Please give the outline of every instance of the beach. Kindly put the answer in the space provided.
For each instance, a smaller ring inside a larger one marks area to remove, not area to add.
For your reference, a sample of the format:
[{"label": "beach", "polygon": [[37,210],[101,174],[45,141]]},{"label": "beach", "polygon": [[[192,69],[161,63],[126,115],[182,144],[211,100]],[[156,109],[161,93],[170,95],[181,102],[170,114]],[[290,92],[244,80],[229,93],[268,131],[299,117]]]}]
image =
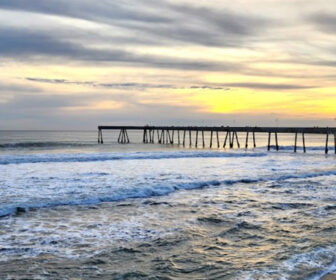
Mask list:
[{"label": "beach", "polygon": [[117,144],[113,135],[107,135],[104,146],[96,144],[96,132],[64,132],[42,133],[15,132],[1,135],[0,182],[2,187],[0,193],[0,278],[79,279],[290,279],[334,279],[332,274],[324,274],[335,270],[336,248],[336,198],[335,194],[336,183],[335,154],[324,155],[319,139],[307,140],[308,151],[305,155],[300,150],[295,155],[292,151],[292,138],[282,138],[279,152],[267,152],[262,137],[257,138],[258,148],[249,150],[239,149],[187,149],[171,145],[141,144],[141,135],[131,135],[131,139],[140,141],[126,145]]},{"label": "beach", "polygon": [[335,280],[336,278],[336,274],[335,273],[332,273],[328,274],[321,278],[321,280]]}]

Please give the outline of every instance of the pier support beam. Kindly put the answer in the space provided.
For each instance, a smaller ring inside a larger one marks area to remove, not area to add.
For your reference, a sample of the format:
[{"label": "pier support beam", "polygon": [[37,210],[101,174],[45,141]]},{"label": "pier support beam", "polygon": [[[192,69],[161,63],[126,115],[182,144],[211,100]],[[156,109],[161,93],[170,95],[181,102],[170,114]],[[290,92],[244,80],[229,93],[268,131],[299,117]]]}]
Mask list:
[{"label": "pier support beam", "polygon": [[195,148],[197,148],[198,144],[198,130],[196,130],[196,134],[195,143]]},{"label": "pier support beam", "polygon": [[[144,129],[143,134],[143,143],[146,143],[146,141],[147,129]],[[118,142],[119,142],[121,135],[122,132],[120,131]]]},{"label": "pier support beam", "polygon": [[328,154],[328,141],[329,135],[327,132],[326,137],[325,150],[325,154]]},{"label": "pier support beam", "polygon": [[[246,149],[248,149],[249,137],[249,135],[250,131],[247,131],[246,133],[245,148]],[[253,146],[255,149],[256,147],[255,132],[253,130],[252,134]]]},{"label": "pier support beam", "polygon": [[[226,148],[226,145],[228,137],[230,132],[228,131],[227,130],[226,134],[223,145],[223,148]],[[231,138],[231,137],[230,136],[230,138]]]},{"label": "pier support beam", "polygon": [[[271,136],[272,132],[269,132],[268,135],[268,141],[267,150],[270,151],[271,145]],[[275,141],[276,143],[275,148],[277,152],[279,149],[278,139],[277,132],[273,132],[275,133]]]},{"label": "pier support beam", "polygon": [[[305,135],[306,134],[302,133],[302,144],[303,152],[306,153],[305,137]],[[294,148],[294,153],[298,152],[297,151],[297,146],[298,132],[295,133]]]},{"label": "pier support beam", "polygon": [[245,149],[249,148],[248,147],[248,144],[249,132],[246,132],[246,138],[245,145]]},{"label": "pier support beam", "polygon": [[189,130],[189,145],[191,148],[192,144],[192,139],[191,136],[192,138],[191,134],[191,130]]},{"label": "pier support beam", "polygon": [[148,132],[149,132],[149,143],[152,143],[152,131],[150,128]]},{"label": "pier support beam", "polygon": [[255,149],[256,147],[256,142],[255,133],[253,130],[253,143]]},{"label": "pier support beam", "polygon": [[158,141],[159,144],[164,144],[164,130],[161,130],[160,137]]},{"label": "pier support beam", "polygon": [[203,149],[205,146],[205,141],[204,136],[204,132],[202,129],[202,143]]},{"label": "pier support beam", "polygon": [[[129,139],[126,129],[121,129],[119,135],[118,139],[118,143],[125,144],[130,142]],[[148,140],[146,135],[146,140],[148,144]]]},{"label": "pier support beam", "polygon": [[210,148],[212,148],[213,132],[211,129],[210,140]]},{"label": "pier support beam", "polygon": [[171,144],[172,143],[171,134],[170,136],[170,131],[168,130],[165,132],[167,133],[166,136],[166,144]]},{"label": "pier support beam", "polygon": [[235,134],[237,146],[239,149],[240,147],[240,145],[237,133],[236,131],[234,132]]},{"label": "pier support beam", "polygon": [[100,128],[98,131],[98,142],[99,144],[103,144],[103,138],[102,131]]},{"label": "pier support beam", "polygon": [[236,138],[236,143],[238,148],[240,148],[240,145],[238,136],[236,131],[232,131],[232,133],[231,135],[231,131],[227,131],[225,139],[223,144],[223,148],[227,147],[226,146],[227,140],[229,140],[229,147],[232,148],[234,147],[234,142]]},{"label": "pier support beam", "polygon": [[184,130],[183,135],[183,146],[185,146],[185,140],[186,130]]},{"label": "pier support beam", "polygon": [[217,148],[221,147],[220,146],[219,137],[219,133],[220,132],[216,131],[217,144]]}]

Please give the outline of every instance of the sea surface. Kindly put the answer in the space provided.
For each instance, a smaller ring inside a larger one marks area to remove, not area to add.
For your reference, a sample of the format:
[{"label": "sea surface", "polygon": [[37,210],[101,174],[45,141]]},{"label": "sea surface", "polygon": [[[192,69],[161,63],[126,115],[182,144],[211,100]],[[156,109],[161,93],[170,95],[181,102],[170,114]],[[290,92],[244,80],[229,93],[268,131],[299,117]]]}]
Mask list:
[{"label": "sea surface", "polygon": [[[293,154],[294,135],[279,135],[280,151],[266,151],[266,135],[257,135],[257,148],[245,149],[245,135],[239,134],[241,148],[228,149],[218,148],[215,140],[213,149],[208,148],[210,135],[206,134],[206,148],[184,147],[176,145],[141,144],[142,134],[137,132],[129,132],[131,143],[123,145],[117,143],[118,132],[104,132],[104,145],[97,144],[97,131],[0,131],[0,279],[319,279],[327,273],[336,269],[336,159],[331,138],[329,154],[324,154],[325,136],[306,136],[307,154],[300,149]],[[224,134],[220,134],[220,146],[223,145]]]}]

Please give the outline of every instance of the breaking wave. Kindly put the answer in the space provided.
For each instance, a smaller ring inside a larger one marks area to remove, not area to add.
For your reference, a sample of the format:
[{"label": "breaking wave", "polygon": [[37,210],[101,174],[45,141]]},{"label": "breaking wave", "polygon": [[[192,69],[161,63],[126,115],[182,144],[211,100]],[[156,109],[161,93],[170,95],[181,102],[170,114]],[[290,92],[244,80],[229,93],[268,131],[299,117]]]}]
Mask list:
[{"label": "breaking wave", "polygon": [[[24,203],[19,202],[0,208],[0,217],[15,214],[20,214],[35,209],[70,205],[90,205],[105,202],[121,201],[129,199],[144,198],[167,195],[176,191],[183,190],[190,190],[197,189],[220,186],[231,186],[237,184],[248,184],[268,182],[275,182],[284,181],[292,179],[300,179],[313,178],[327,176],[336,176],[336,171],[318,171],[316,172],[309,172],[298,174],[289,174],[270,177],[248,178],[203,181],[162,184],[154,184],[150,185],[150,183],[140,186],[138,185],[126,188],[122,186],[112,190],[107,194],[101,194],[94,196],[89,196],[83,197],[84,193],[80,194],[78,198],[75,197],[71,199],[61,199],[55,200],[48,198],[43,202],[37,203],[32,202]],[[107,176],[108,174],[101,173],[97,176]]]},{"label": "breaking wave", "polygon": [[107,153],[77,154],[48,154],[26,155],[5,155],[0,158],[0,165],[14,164],[31,163],[63,162],[90,162],[101,161],[124,160],[143,160],[184,158],[213,158],[244,157],[263,157],[267,155],[266,153],[250,152],[211,152],[196,151],[191,152],[187,151],[179,151],[175,152],[144,152],[122,153]]},{"label": "breaking wave", "polygon": [[0,149],[12,149],[10,150],[18,149],[39,148],[52,148],[73,147],[84,147],[88,146],[95,145],[95,144],[75,142],[58,142],[48,141],[46,142],[24,142],[4,143],[0,144]]}]

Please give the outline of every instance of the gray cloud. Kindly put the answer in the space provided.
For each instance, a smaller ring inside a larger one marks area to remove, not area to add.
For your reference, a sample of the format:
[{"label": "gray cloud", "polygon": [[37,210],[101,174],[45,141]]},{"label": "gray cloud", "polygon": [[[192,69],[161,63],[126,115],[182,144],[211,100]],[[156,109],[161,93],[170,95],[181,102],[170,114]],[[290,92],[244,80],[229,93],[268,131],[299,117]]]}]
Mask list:
[{"label": "gray cloud", "polygon": [[161,89],[201,89],[224,90],[229,90],[229,88],[216,85],[200,85],[182,86],[178,86],[171,84],[164,84],[142,83],[131,82],[123,83],[101,83],[94,81],[71,81],[64,79],[56,79],[36,78],[26,77],[25,80],[32,82],[44,83],[55,84],[68,84],[85,86],[98,87],[118,89],[139,89],[137,90],[154,88]]},{"label": "gray cloud", "polygon": [[258,17],[235,12],[225,9],[211,9],[203,7],[198,7],[190,5],[178,5],[162,1],[160,5],[162,12],[171,16],[172,22],[165,22],[154,25],[152,24],[145,24],[139,25],[132,23],[124,25],[130,28],[135,29],[147,33],[151,36],[159,37],[161,41],[166,43],[171,41],[180,42],[186,44],[195,44],[207,46],[236,47],[240,48],[246,46],[246,44],[251,44],[253,37],[259,35],[269,29],[273,25],[273,21],[263,16]]},{"label": "gray cloud", "polygon": [[8,30],[4,29],[0,29],[0,56],[7,58],[10,57],[17,59],[20,57],[27,59],[40,59],[45,60],[45,55],[51,59],[66,58],[72,61],[82,61],[94,63],[107,63],[116,62],[122,64],[127,64],[131,63],[132,66],[142,66],[162,68],[183,69],[190,70],[227,71],[236,70],[242,67],[241,65],[232,63],[227,63],[211,61],[206,61],[186,59],[154,55],[141,55],[118,49],[103,49],[89,48],[79,44],[59,40],[56,36],[50,36],[47,34],[30,31],[14,29]]},{"label": "gray cloud", "polygon": [[284,84],[256,83],[246,82],[234,83],[214,84],[182,86],[178,86],[171,84],[163,84],[141,83],[130,82],[124,83],[101,83],[94,81],[71,81],[63,79],[55,79],[35,78],[27,77],[26,80],[34,82],[46,83],[59,84],[65,84],[82,85],[87,86],[108,88],[121,89],[139,89],[137,90],[154,88],[169,89],[200,89],[223,90],[230,90],[230,88],[243,88],[258,89],[281,90],[294,90],[310,88],[314,88],[314,86],[306,86],[295,84]]},{"label": "gray cloud", "polygon": [[243,88],[260,89],[279,90],[293,90],[300,89],[313,88],[313,86],[306,86],[291,84],[279,84],[259,83],[245,83],[241,82],[243,83],[225,83],[224,85],[228,87],[238,87]]},{"label": "gray cloud", "polygon": [[308,21],[312,22],[313,23],[322,31],[328,33],[336,33],[336,16],[333,14],[326,13],[322,12],[318,12],[318,13],[313,14],[308,17]]},{"label": "gray cloud", "polygon": [[43,0],[34,0],[33,2],[22,0],[2,0],[0,4],[0,8],[5,9],[27,11],[45,14],[57,15],[102,22],[106,23],[110,23],[114,20],[129,21],[136,21],[154,23],[171,21],[167,17],[162,15],[160,16],[154,12],[146,11],[145,5],[135,5],[136,2],[127,4],[123,3],[120,1],[103,1],[93,2],[89,0],[74,0],[70,1],[64,0],[48,0],[47,2]]},{"label": "gray cloud", "polygon": [[272,21],[263,17],[256,17],[231,11],[227,9],[213,9],[174,4],[163,1],[158,2],[154,1],[129,1],[127,5],[119,1],[104,1],[94,2],[86,0],[59,1],[51,0],[47,2],[42,0],[36,0],[29,3],[23,0],[5,0],[0,2],[0,8],[14,10],[35,12],[43,14],[56,15],[88,20],[92,21],[120,27],[135,32],[142,36],[125,37],[116,37],[112,38],[116,43],[138,41],[139,43],[152,44],[155,42],[163,44],[168,44],[173,41],[177,42],[197,44],[209,46],[231,46],[241,47],[244,41],[246,44],[248,38],[251,42],[251,36],[256,35],[265,30],[272,25]]},{"label": "gray cloud", "polygon": [[10,83],[0,83],[0,93],[3,92],[10,92],[14,93],[23,92],[40,92],[41,90],[39,88],[27,85],[23,85]]}]

